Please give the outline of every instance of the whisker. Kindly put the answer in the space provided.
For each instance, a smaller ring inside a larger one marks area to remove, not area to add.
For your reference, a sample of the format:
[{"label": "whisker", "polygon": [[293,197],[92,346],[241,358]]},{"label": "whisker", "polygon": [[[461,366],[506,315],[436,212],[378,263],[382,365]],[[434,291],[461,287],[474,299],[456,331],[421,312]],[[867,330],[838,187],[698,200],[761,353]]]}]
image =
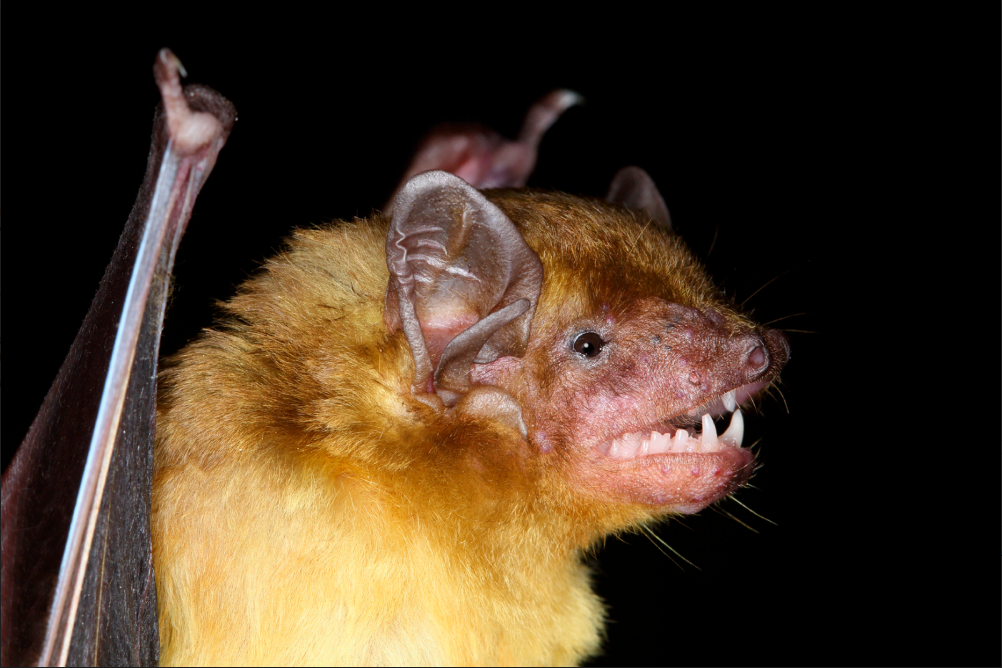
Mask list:
[{"label": "whisker", "polygon": [[713,506],[714,510],[720,514],[729,518],[733,520],[747,529],[757,534],[761,533],[760,532],[730,513],[721,509],[717,508]]},{"label": "whisker", "polygon": [[800,333],[805,333],[818,334],[821,332],[809,330],[789,329],[783,328],[779,331],[789,332]]},{"label": "whisker", "polygon": [[719,222],[716,226],[713,238],[710,246],[706,254],[708,258],[714,248],[716,243],[720,227]]},{"label": "whisker", "polygon": [[678,563],[655,542],[647,532],[647,530],[643,527],[641,527],[641,532],[659,551],[676,565],[680,570],[684,570]]},{"label": "whisker", "polygon": [[743,300],[740,305],[743,308],[746,303],[752,298],[766,287],[780,278],[786,275],[796,267],[791,267],[791,268],[783,272],[767,282],[755,291],[748,297]]},{"label": "whisker", "polygon": [[780,321],[790,318],[805,315],[810,315],[810,312],[802,312],[793,314],[792,314],[778,318],[762,324],[763,326],[767,326]]},{"label": "whisker", "polygon": [[653,221],[653,219],[649,219],[648,221],[634,240],[628,252],[632,252],[634,248],[643,234]]},{"label": "whisker", "polygon": [[[681,559],[698,570],[702,570],[698,566],[683,556],[676,550],[669,545],[655,533],[647,527],[643,527],[647,535],[655,539]],[[670,555],[668,558],[671,559]],[[673,563],[675,563],[673,559]]]},{"label": "whisker", "polygon": [[779,525],[777,523],[762,515],[754,511],[749,507],[733,496],[729,497],[729,498],[739,504],[749,512],[763,520],[769,522],[775,526]]},{"label": "whisker", "polygon": [[678,516],[672,516],[671,520],[676,523],[680,525],[690,531],[694,530],[689,526],[684,523]]},{"label": "whisker", "polygon": [[788,404],[781,390],[778,386],[774,386],[775,391],[778,393],[783,402],[786,409],[787,414],[791,414],[789,409]]}]

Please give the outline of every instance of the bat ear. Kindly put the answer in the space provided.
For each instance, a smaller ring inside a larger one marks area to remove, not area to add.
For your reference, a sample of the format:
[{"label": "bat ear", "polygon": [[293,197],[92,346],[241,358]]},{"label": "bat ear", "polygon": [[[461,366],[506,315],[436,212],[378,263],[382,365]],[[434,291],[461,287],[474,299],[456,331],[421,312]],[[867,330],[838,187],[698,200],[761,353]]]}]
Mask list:
[{"label": "bat ear", "polygon": [[525,185],[536,164],[538,147],[544,134],[569,107],[583,103],[583,98],[573,91],[558,89],[537,100],[528,111],[517,141],[502,138],[499,134],[483,126],[447,125],[436,127],[423,139],[407,170],[403,180],[384,210],[390,212],[396,195],[411,176],[430,170],[443,170],[459,176],[475,188],[491,188],[520,187]]},{"label": "bat ear", "polygon": [[385,320],[390,333],[403,328],[415,362],[414,394],[419,397],[434,392],[448,407],[456,404],[470,389],[469,372],[473,363],[488,363],[502,356],[523,356],[528,343],[531,323],[542,285],[542,263],[505,214],[465,181],[444,171],[430,171],[409,179],[395,199],[386,248],[390,278],[386,297]]},{"label": "bat ear", "polygon": [[650,216],[653,221],[666,230],[672,230],[670,214],[664,200],[649,174],[644,170],[635,166],[629,166],[621,169],[617,172],[612,181],[605,199],[610,202],[622,205],[635,210],[643,212]]}]

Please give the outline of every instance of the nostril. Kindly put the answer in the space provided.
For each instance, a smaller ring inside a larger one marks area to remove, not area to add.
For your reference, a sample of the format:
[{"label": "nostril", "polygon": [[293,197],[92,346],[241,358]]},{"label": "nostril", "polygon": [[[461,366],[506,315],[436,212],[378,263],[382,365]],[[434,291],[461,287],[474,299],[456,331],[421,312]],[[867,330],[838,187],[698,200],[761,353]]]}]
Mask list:
[{"label": "nostril", "polygon": [[763,345],[757,345],[751,350],[746,359],[746,370],[749,375],[758,375],[767,369],[769,360],[768,354]]}]

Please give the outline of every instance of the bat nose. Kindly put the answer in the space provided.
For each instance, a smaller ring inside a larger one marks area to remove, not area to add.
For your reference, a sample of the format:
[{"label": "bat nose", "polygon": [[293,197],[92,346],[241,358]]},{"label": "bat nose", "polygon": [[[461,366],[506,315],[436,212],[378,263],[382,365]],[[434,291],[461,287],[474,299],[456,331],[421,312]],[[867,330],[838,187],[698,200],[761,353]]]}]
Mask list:
[{"label": "bat nose", "polygon": [[753,344],[750,350],[746,355],[745,360],[745,372],[748,377],[753,379],[757,377],[768,368],[769,360],[768,352],[763,344]]},{"label": "bat nose", "polygon": [[789,342],[784,333],[773,330],[767,330],[761,334],[756,333],[746,335],[743,345],[744,364],[743,371],[745,382],[751,382],[762,379],[766,375],[775,375],[784,367],[789,358]]}]

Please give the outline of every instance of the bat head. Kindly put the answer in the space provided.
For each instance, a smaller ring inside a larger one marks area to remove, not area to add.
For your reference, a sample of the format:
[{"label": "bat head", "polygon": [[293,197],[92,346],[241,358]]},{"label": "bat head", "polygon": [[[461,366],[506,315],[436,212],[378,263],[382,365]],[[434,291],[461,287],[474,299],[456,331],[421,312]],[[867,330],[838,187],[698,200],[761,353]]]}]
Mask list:
[{"label": "bat head", "polygon": [[[397,197],[386,243],[389,272],[384,318],[389,334],[403,332],[412,354],[414,371],[409,396],[433,411],[436,433],[449,432],[453,451],[472,476],[504,481],[503,487],[525,486],[528,497],[548,500],[603,533],[666,513],[693,513],[730,494],[750,478],[754,456],[742,445],[744,421],[736,407],[771,383],[789,358],[785,335],[753,324],[724,297],[671,228],[666,206],[648,176],[636,167],[618,174],[607,201],[587,200],[556,193],[505,190],[480,192],[446,172],[427,172],[411,179]],[[733,412],[729,426],[718,435],[713,419]]]}]

